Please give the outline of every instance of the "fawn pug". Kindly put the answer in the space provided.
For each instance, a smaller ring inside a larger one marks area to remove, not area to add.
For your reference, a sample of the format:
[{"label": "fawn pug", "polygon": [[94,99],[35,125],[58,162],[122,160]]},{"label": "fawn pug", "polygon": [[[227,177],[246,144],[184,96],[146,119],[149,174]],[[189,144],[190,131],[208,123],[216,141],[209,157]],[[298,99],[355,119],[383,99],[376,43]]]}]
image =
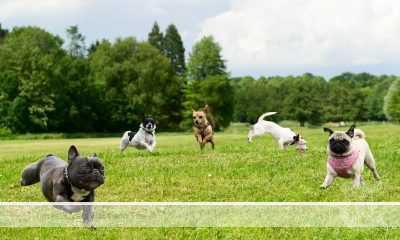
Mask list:
[{"label": "fawn pug", "polygon": [[378,182],[380,178],[376,169],[374,158],[368,144],[365,139],[365,135],[363,131],[356,129],[353,124],[347,132],[339,131],[334,131],[328,128],[324,128],[324,132],[330,132],[328,148],[327,173],[324,183],[320,187],[321,189],[325,189],[331,185],[335,177],[338,176],[344,178],[353,178],[353,187],[357,188],[365,183],[361,175],[364,163],[371,171]]}]

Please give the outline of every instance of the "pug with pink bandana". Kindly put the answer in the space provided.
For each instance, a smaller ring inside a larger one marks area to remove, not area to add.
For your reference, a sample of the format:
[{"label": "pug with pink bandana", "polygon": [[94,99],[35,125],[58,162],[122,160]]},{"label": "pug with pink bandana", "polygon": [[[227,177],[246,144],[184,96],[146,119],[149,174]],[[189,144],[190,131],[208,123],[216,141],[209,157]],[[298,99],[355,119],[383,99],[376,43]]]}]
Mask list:
[{"label": "pug with pink bandana", "polygon": [[379,181],[380,179],[379,175],[376,169],[374,158],[368,144],[365,139],[365,133],[358,129],[355,129],[355,125],[352,125],[347,132],[339,131],[334,131],[328,128],[324,128],[324,131],[330,133],[328,148],[329,155],[327,161],[327,174],[324,182],[320,187],[321,189],[325,189],[331,185],[335,177],[349,178],[353,178],[353,187],[357,188],[364,184],[363,178],[361,175],[364,164],[371,170],[374,176],[375,180]]}]

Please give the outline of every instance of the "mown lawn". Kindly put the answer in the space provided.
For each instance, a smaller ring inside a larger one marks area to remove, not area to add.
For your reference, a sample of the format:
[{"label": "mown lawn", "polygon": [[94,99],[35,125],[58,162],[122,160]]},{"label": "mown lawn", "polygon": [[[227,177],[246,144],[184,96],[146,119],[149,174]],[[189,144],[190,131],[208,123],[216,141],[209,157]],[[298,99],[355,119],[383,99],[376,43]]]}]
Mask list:
[{"label": "mown lawn", "polygon": [[[400,129],[398,125],[378,124],[360,126],[365,133],[377,163],[378,171],[382,179],[380,184],[376,183],[368,169],[364,169],[365,186],[357,190],[352,189],[351,179],[336,179],[329,189],[320,191],[319,186],[325,177],[327,134],[320,128],[292,128],[308,140],[308,152],[304,154],[297,153],[293,148],[283,151],[279,150],[276,142],[269,136],[254,138],[252,145],[246,142],[249,126],[236,126],[221,133],[216,133],[216,150],[212,151],[210,145],[201,153],[192,133],[157,134],[157,146],[153,154],[129,148],[122,154],[118,152],[119,138],[63,139],[35,140],[5,140],[0,142],[0,202],[41,202],[46,200],[41,193],[39,184],[27,187],[19,186],[20,175],[25,166],[40,159],[48,153],[53,153],[65,159],[70,145],[75,145],[83,156],[96,152],[103,161],[106,169],[106,183],[96,190],[96,202],[319,202],[366,201],[395,202],[400,200],[400,179],[398,175],[400,167]],[[234,238],[262,239],[267,238],[324,238],[328,237],[347,238],[394,238],[400,233],[397,229],[379,228],[368,229],[362,228],[181,228],[99,228],[95,233],[82,228],[0,228],[0,234],[6,237],[41,238],[46,237],[75,239],[96,237],[113,238],[168,238],[172,239],[181,238],[207,239]]]}]

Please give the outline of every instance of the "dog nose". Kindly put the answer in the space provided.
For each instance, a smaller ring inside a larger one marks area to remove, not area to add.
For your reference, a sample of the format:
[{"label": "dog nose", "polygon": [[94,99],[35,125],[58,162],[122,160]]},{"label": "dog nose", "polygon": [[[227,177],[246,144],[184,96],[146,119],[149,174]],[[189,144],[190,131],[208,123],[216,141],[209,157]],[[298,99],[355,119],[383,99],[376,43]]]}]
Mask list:
[{"label": "dog nose", "polygon": [[195,123],[198,124],[198,120],[196,120]]},{"label": "dog nose", "polygon": [[97,176],[101,174],[100,173],[98,169],[94,169],[93,172],[93,174]]}]

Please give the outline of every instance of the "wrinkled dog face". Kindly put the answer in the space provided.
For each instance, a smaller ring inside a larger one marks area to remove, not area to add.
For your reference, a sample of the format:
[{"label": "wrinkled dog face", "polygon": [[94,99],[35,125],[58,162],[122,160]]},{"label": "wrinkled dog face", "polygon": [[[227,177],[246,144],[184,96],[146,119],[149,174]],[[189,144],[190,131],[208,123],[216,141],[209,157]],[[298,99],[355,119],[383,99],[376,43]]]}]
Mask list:
[{"label": "wrinkled dog face", "polygon": [[104,167],[100,159],[97,158],[96,154],[90,157],[79,156],[78,152],[76,148],[72,146],[69,150],[68,155],[68,162],[69,160],[68,169],[69,179],[73,185],[80,189],[92,190],[98,187],[105,182],[104,171]]},{"label": "wrinkled dog face", "polygon": [[336,132],[328,128],[324,128],[324,131],[330,133],[329,142],[329,149],[332,155],[342,156],[351,151],[352,145],[351,145],[353,137],[354,137],[354,131],[355,125],[352,125],[348,131],[346,132],[340,131],[336,131]]},{"label": "wrinkled dog face", "polygon": [[196,111],[192,109],[192,115],[193,121],[195,125],[200,125],[200,126],[206,123],[207,122],[206,117],[207,112],[208,114],[208,105],[206,105],[203,111]]}]

